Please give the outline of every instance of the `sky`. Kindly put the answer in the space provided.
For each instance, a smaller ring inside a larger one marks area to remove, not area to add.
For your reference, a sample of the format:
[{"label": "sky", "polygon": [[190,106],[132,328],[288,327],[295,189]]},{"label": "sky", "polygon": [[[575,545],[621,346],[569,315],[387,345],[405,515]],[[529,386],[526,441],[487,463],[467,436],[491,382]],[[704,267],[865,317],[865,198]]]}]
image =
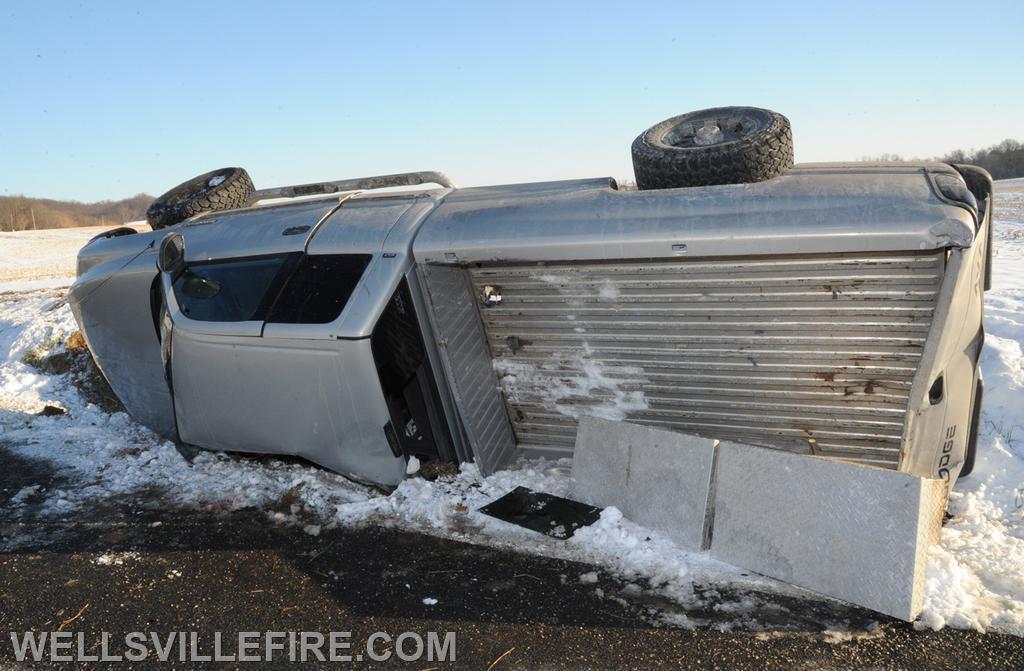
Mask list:
[{"label": "sky", "polygon": [[25,0],[0,5],[0,193],[91,201],[162,192],[198,173],[229,165],[247,167],[258,188],[415,170],[442,170],[464,186],[600,176],[631,178],[630,142],[647,127],[675,114],[720,105],[752,105],[780,111],[792,122],[797,162],[851,160],[884,154],[927,157],[1024,136],[1024,2],[780,2],[513,2],[421,3],[383,2],[54,2]]}]

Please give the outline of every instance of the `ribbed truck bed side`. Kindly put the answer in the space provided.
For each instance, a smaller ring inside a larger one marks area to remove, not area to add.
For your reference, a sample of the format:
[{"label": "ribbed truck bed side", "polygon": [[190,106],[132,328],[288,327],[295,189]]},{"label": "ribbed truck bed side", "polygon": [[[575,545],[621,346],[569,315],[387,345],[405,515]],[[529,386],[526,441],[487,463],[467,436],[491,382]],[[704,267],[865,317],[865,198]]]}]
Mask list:
[{"label": "ribbed truck bed side", "polygon": [[712,437],[897,468],[910,388],[930,326],[944,267],[943,250],[918,252],[799,255],[710,259],[481,265],[467,270],[478,301],[488,285],[502,296],[499,303],[478,309],[519,449],[569,457],[579,416],[586,414],[669,428]]}]

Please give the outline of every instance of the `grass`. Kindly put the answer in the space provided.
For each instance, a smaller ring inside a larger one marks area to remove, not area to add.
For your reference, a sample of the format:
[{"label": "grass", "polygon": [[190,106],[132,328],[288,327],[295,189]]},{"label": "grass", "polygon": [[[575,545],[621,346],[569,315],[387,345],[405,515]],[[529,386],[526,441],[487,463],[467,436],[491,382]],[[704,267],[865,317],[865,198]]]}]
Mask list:
[{"label": "grass", "polygon": [[43,368],[43,363],[51,351],[62,344],[62,340],[61,336],[53,336],[41,344],[30,349],[22,356],[21,362],[27,365],[39,369]]},{"label": "grass", "polygon": [[[80,331],[75,331],[64,341],[59,337],[52,338],[28,351],[22,358],[22,362],[45,373],[53,375],[68,375],[71,381],[87,401],[100,407],[104,412],[111,413],[125,411],[123,406],[94,362],[85,340]],[[63,344],[62,351],[52,352]]]},{"label": "grass", "polygon": [[74,331],[68,338],[65,344],[67,350],[73,353],[81,353],[88,352],[88,346],[81,331]]},{"label": "grass", "polygon": [[990,433],[999,436],[1007,447],[1011,448],[1015,447],[1017,425],[1008,425],[1002,418],[995,420],[986,418],[984,422]]},{"label": "grass", "polygon": [[426,461],[421,466],[416,475],[427,480],[435,480],[440,477],[453,477],[459,474],[459,470],[458,466],[447,462],[439,461]]}]

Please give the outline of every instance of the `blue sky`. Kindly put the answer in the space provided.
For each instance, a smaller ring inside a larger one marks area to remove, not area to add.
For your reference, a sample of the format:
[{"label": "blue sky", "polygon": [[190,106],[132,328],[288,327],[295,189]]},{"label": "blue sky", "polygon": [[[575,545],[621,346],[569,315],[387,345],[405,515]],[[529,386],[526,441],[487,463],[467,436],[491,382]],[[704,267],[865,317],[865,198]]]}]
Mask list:
[{"label": "blue sky", "polygon": [[843,160],[887,153],[924,156],[1024,137],[1024,2],[776,2],[666,3],[628,2],[398,3],[264,3],[220,1],[198,3],[8,2],[0,10],[0,193],[94,200],[163,191],[192,175],[229,164],[248,168],[258,187],[410,170],[443,169],[464,185],[595,176],[631,177],[629,143],[645,127],[673,114],[716,105],[757,105],[785,113],[793,123],[797,161]]}]

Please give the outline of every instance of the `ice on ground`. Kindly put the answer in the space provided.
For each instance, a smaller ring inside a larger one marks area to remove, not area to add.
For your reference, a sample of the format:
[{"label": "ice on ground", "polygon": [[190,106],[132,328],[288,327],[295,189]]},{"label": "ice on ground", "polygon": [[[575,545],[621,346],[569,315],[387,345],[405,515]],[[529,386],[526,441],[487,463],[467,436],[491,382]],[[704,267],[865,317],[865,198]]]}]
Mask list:
[{"label": "ice on ground", "polygon": [[29,497],[39,492],[40,488],[40,485],[33,485],[27,487],[21,488],[14,496],[9,499],[9,504],[18,505],[24,504]]},{"label": "ice on ground", "polygon": [[91,560],[92,563],[103,566],[122,565],[127,562],[140,560],[141,556],[138,552],[113,552],[103,554]]},{"label": "ice on ground", "polygon": [[[478,508],[520,486],[564,496],[569,490],[569,461],[528,461],[485,478],[471,465],[464,465],[458,474],[433,481],[410,477],[388,496],[316,467],[270,459],[240,459],[220,453],[202,452],[190,464],[168,443],[121,414],[108,415],[85,402],[64,376],[43,375],[22,360],[29,354],[57,350],[75,326],[59,289],[29,290],[23,287],[18,293],[0,294],[0,442],[17,456],[48,461],[69,483],[15,494],[21,503],[31,498],[45,514],[65,515],[97,498],[133,496],[135,492],[160,490],[177,505],[216,511],[256,508],[314,534],[335,525],[384,524],[470,542],[589,563],[638,585],[636,592],[655,588],[658,596],[686,605],[700,600],[694,586],[752,588],[789,595],[806,593],[712,560],[706,553],[685,553],[664,537],[625,518],[614,508],[606,509],[599,520],[564,542],[477,513]],[[975,473],[957,482],[949,503],[952,518],[943,529],[941,544],[931,550],[927,570],[926,604],[918,627],[952,626],[1024,635],[1024,415],[1024,202],[1024,185],[998,190],[994,256],[995,283],[986,300],[986,342],[981,363],[986,382],[985,408]],[[596,366],[549,397],[554,407],[571,408],[564,400],[602,394],[614,419],[638,399],[615,396],[630,373]],[[531,368],[508,362],[498,364],[501,377],[524,378],[536,388],[560,381],[557,369]],[[714,606],[720,612],[735,612],[739,622],[750,605],[742,598]],[[66,415],[45,418],[33,414],[50,402],[69,409]],[[663,619],[678,626],[694,626],[692,618],[675,613]],[[8,517],[23,514],[26,507],[15,502],[3,510]],[[111,553],[107,562],[131,559]]]}]

